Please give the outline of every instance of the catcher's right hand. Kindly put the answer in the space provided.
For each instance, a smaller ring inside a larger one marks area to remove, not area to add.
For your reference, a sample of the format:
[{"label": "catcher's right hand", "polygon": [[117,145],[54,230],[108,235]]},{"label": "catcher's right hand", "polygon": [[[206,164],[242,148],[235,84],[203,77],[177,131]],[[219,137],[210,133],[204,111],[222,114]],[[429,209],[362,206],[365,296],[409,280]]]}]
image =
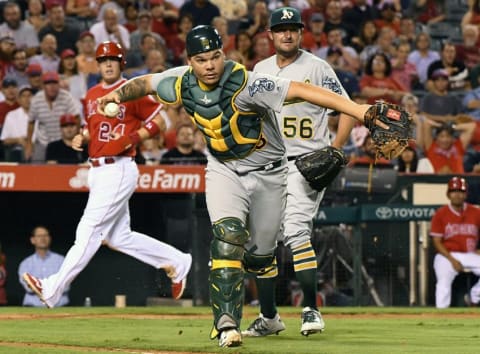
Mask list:
[{"label": "catcher's right hand", "polygon": [[[370,107],[365,114],[364,119],[364,124],[369,130],[377,152],[377,156],[384,157],[388,160],[399,156],[408,144],[409,140],[412,139],[412,118],[403,107],[385,102],[379,101]],[[389,127],[389,129],[385,129],[377,124],[377,119]]]}]

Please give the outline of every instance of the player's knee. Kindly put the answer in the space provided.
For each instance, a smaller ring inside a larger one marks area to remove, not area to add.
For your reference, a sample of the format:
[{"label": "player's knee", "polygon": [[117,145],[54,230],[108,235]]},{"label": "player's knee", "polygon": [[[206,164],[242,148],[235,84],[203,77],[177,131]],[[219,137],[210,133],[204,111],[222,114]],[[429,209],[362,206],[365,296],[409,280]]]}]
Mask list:
[{"label": "player's knee", "polygon": [[273,277],[279,274],[278,273],[276,262],[275,254],[259,255],[253,254],[252,252],[246,251],[244,255],[244,267],[247,272],[263,276]]},{"label": "player's knee", "polygon": [[214,237],[211,243],[211,255],[213,259],[242,260],[244,252],[244,246],[249,238],[249,234],[244,224],[240,219],[231,217],[233,218],[224,218],[213,224],[213,235]]}]

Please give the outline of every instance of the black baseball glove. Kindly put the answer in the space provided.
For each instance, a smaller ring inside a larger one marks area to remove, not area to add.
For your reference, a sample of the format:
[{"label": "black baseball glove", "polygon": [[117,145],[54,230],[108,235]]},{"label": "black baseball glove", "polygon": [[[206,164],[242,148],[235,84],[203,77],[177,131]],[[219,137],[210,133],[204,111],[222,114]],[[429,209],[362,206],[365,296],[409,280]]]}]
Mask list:
[{"label": "black baseball glove", "polygon": [[348,163],[348,161],[343,151],[331,146],[327,146],[319,150],[299,156],[295,161],[296,166],[300,172],[309,183],[312,188],[316,190],[321,191],[331,183],[339,173],[344,166]]},{"label": "black baseball glove", "polygon": [[[385,102],[377,102],[369,108],[365,114],[364,119],[364,124],[369,130],[377,152],[377,157],[384,157],[387,159],[392,159],[400,155],[407,145],[409,140],[412,139],[412,118],[405,109],[399,106]],[[382,122],[390,128],[388,130],[381,127],[376,124],[377,119]]]}]

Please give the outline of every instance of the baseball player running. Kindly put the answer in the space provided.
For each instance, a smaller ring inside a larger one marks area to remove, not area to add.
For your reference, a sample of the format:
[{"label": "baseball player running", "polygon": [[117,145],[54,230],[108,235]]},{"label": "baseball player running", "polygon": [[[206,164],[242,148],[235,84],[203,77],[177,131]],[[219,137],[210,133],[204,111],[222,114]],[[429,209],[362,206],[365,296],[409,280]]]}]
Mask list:
[{"label": "baseball player running", "polygon": [[[192,259],[190,254],[183,253],[173,247],[148,236],[131,230],[128,202],[136,187],[139,171],[134,161],[135,143],[157,134],[164,123],[158,113],[161,106],[149,97],[144,97],[140,100],[121,104],[117,117],[109,118],[96,111],[97,98],[121,86],[126,80],[121,77],[121,71],[125,63],[124,53],[119,44],[112,42],[104,42],[97,47],[96,56],[103,82],[88,91],[86,97],[86,117],[89,139],[89,162],[91,167],[88,174],[89,196],[85,211],[77,227],[75,242],[68,252],[59,271],[45,279],[38,279],[27,272],[23,274],[23,278],[30,287],[48,307],[55,307],[65,289],[86,266],[102,244],[131,256],[158,269],[163,268],[172,280],[172,298],[180,299],[186,284],[186,278],[191,266]],[[118,153],[112,153],[112,139],[121,134],[130,134],[133,140],[131,148]],[[74,138],[72,147],[80,151],[87,134],[79,134]]]},{"label": "baseball player running", "polygon": [[[446,308],[450,306],[451,300],[451,287],[456,276],[462,271],[469,270],[480,277],[480,252],[477,248],[480,224],[480,208],[465,202],[467,193],[467,184],[464,178],[458,177],[452,177],[448,183],[447,197],[451,202],[447,205],[439,208],[432,217],[430,235],[437,253],[434,258],[434,269],[437,280],[436,284],[435,299],[437,308]],[[466,297],[469,302],[476,305],[480,302],[480,279],[472,287]]]},{"label": "baseball player running", "polygon": [[[239,330],[243,306],[244,282],[244,271],[264,273],[273,267],[276,238],[285,206],[287,169],[284,144],[273,111],[280,112],[285,100],[301,99],[352,115],[361,122],[370,105],[359,105],[328,90],[312,85],[264,74],[248,72],[243,65],[225,59],[221,39],[217,31],[211,26],[197,26],[187,34],[186,48],[189,65],[170,69],[161,73],[136,77],[98,100],[98,107],[101,113],[108,102],[124,102],[155,93],[164,104],[182,103],[196,125],[204,134],[210,154],[206,172],[206,201],[213,229],[213,239],[210,246],[211,258],[209,282],[211,303],[214,321],[210,338],[217,338],[220,347],[232,347],[241,345],[242,337]],[[127,134],[114,141],[120,154],[131,145],[131,139]]]},{"label": "baseball player running", "polygon": [[[283,218],[283,231],[280,236],[284,244],[292,250],[294,271],[304,293],[301,331],[303,335],[324,331],[325,325],[316,303],[317,291],[317,263],[315,251],[311,244],[312,221],[318,210],[324,191],[319,192],[311,188],[308,183],[295,166],[295,158],[300,155],[330,145],[329,133],[327,123],[329,110],[306,101],[284,101],[282,110],[276,116],[286,148],[288,160],[287,195],[285,214]],[[269,37],[273,42],[276,54],[260,62],[255,66],[254,71],[273,75],[312,84],[326,88],[344,96],[348,97],[331,66],[323,60],[305,51],[300,49],[304,24],[297,9],[290,7],[282,7],[271,13]],[[283,331],[285,327],[278,314],[275,304],[275,279],[278,274],[276,267],[269,272],[257,276],[257,284],[261,315],[241,334],[251,337],[265,336]],[[344,115],[340,120],[338,134],[333,145],[341,148],[347,139],[354,124],[354,120]]]}]

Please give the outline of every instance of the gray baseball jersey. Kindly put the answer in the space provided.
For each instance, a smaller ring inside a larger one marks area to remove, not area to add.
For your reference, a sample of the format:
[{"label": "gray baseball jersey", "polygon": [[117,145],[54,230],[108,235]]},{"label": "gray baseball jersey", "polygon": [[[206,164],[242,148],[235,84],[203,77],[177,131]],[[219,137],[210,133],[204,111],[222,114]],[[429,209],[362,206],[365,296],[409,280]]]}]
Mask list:
[{"label": "gray baseball jersey", "polygon": [[[278,124],[285,143],[289,159],[288,166],[287,200],[282,230],[278,236],[286,244],[293,248],[303,244],[310,239],[313,219],[317,212],[323,194],[316,191],[311,188],[295,166],[294,161],[295,156],[319,149],[330,144],[328,125],[328,114],[330,110],[302,101],[286,101],[281,112],[276,115]],[[274,55],[258,63],[255,67],[254,71],[265,73],[308,83],[326,88],[344,96],[348,96],[331,66],[326,61],[300,49],[298,58],[292,63],[282,68],[277,65],[277,57]]]},{"label": "gray baseball jersey", "polygon": [[[280,226],[286,199],[286,177],[287,169],[286,165],[285,148],[276,120],[275,111],[280,112],[282,108],[291,80],[258,73],[247,72],[246,84],[234,95],[233,103],[239,111],[257,113],[252,115],[252,119],[261,119],[261,133],[262,137],[254,150],[247,156],[237,159],[222,160],[215,157],[214,151],[210,154],[206,171],[206,200],[210,218],[212,222],[228,217],[236,217],[243,221],[247,224],[251,238],[246,247],[250,249],[255,249],[254,254],[264,255],[273,253],[276,246],[276,237]],[[190,67],[185,66],[167,70],[154,76],[152,83],[161,99],[164,91],[172,88],[166,87],[160,82],[168,82],[167,78],[183,76]],[[207,123],[203,118],[193,117],[194,122],[201,130],[214,124],[211,118]],[[201,92],[201,98],[202,104],[208,105],[213,98],[206,90]],[[211,132],[203,133],[208,136]]]}]

